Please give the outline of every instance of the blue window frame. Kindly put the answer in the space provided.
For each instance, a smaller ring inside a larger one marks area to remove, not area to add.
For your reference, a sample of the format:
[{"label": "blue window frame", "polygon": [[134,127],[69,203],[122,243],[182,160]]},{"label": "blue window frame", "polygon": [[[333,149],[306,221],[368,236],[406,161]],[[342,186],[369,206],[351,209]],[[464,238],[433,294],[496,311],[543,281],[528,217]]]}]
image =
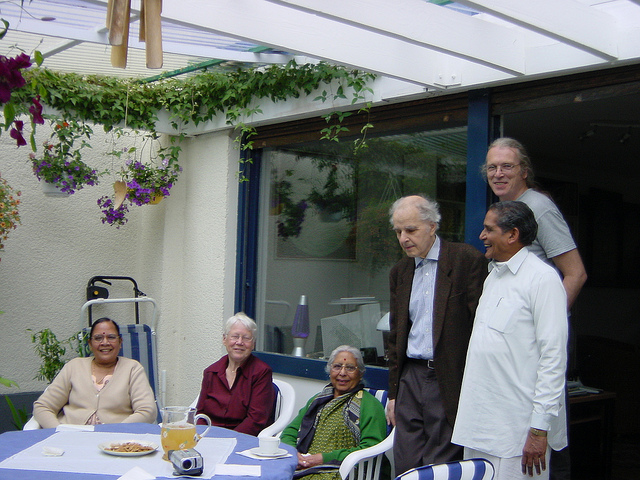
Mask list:
[{"label": "blue window frame", "polygon": [[[263,150],[243,151],[242,173],[249,181],[242,182],[239,189],[238,214],[238,230],[236,272],[236,294],[235,303],[236,311],[243,311],[255,319],[256,314],[259,217],[261,197],[260,192],[263,156]],[[488,91],[478,91],[469,93],[468,105],[466,191],[464,211],[465,223],[464,241],[482,249],[478,237],[488,202],[487,186],[480,174],[480,167],[484,159],[490,134],[490,104]],[[271,365],[275,373],[279,373],[318,379],[326,379],[324,368],[326,361],[265,352],[257,353]],[[388,376],[386,368],[368,367],[366,378],[369,385],[374,388],[387,388]]]}]

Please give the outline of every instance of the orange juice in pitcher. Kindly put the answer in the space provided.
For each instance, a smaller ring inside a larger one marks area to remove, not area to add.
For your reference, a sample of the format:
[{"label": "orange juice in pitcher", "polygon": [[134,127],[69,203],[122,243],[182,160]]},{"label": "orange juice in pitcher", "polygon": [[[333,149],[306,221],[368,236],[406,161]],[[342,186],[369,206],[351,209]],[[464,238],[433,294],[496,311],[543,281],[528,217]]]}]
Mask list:
[{"label": "orange juice in pitcher", "polygon": [[[163,459],[168,461],[168,452],[171,450],[183,450],[195,447],[200,438],[205,435],[211,425],[208,416],[201,414],[195,416],[195,409],[188,407],[167,407],[162,410],[162,419],[161,442],[164,452]],[[202,418],[207,421],[208,427],[202,435],[196,434],[196,422],[198,418]]]},{"label": "orange juice in pitcher", "polygon": [[192,448],[196,446],[196,430],[195,425],[183,424],[171,424],[164,426],[161,431],[161,442],[164,452],[163,459],[167,459],[168,450],[182,450]]}]

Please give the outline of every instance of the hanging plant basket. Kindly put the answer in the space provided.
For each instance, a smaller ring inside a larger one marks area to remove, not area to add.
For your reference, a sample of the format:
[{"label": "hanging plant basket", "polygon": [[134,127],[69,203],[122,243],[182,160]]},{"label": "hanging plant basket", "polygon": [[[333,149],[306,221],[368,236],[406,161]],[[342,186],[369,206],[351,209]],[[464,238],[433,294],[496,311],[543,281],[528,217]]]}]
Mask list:
[{"label": "hanging plant basket", "polygon": [[45,196],[50,197],[69,197],[70,193],[64,192],[60,189],[60,187],[55,184],[45,181],[40,181],[42,190]]},{"label": "hanging plant basket", "polygon": [[164,195],[160,194],[156,194],[150,199],[149,204],[154,205],[155,205],[159,204],[164,197]]},{"label": "hanging plant basket", "polygon": [[30,161],[35,175],[41,181],[45,195],[52,192],[43,184],[48,183],[58,188],[63,195],[72,194],[86,186],[96,185],[100,176],[106,172],[98,172],[82,161],[82,149],[91,147],[88,141],[93,132],[88,125],[72,120],[52,120],[53,133],[50,140],[44,143],[42,152],[37,155],[33,153],[29,154]]},{"label": "hanging plant basket", "polygon": [[[157,191],[154,193],[140,193],[139,190],[129,189],[127,192],[127,197],[134,203],[141,205],[147,204],[152,205],[156,205],[160,203],[164,197],[163,192]],[[141,203],[136,203],[139,201]]]},{"label": "hanging plant basket", "polygon": [[[153,157],[145,162],[135,158],[127,158],[121,172],[121,179],[114,181],[114,198],[104,196],[97,202],[102,212],[102,222],[114,225],[118,228],[127,222],[126,216],[129,206],[155,205],[161,202],[164,197],[169,197],[171,189],[177,180],[182,169],[178,163],[178,157],[181,147],[172,144],[166,147],[160,146]],[[110,153],[119,159],[124,155],[130,156],[138,151],[137,146],[123,150],[115,150]],[[151,134],[147,140],[157,140],[157,135]]]}]

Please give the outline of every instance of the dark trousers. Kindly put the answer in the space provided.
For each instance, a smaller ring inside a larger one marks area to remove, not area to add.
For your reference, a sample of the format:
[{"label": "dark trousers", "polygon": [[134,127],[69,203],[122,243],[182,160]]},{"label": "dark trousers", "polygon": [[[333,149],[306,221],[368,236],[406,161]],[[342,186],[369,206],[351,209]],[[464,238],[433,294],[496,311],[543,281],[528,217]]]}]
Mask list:
[{"label": "dark trousers", "polygon": [[[552,450],[549,462],[550,480],[571,480],[571,462],[569,446],[568,446],[559,451]],[[568,359],[567,371],[570,377],[577,368],[574,355],[575,351],[575,338],[571,315],[569,315],[568,332],[569,336],[568,341]],[[569,438],[570,422],[570,408],[568,392],[568,387],[565,385],[565,397],[564,397],[567,427],[567,434]]]},{"label": "dark trousers", "polygon": [[451,444],[451,438],[453,429],[446,417],[435,370],[416,362],[408,361],[404,368],[400,379],[398,393],[395,406],[396,429],[394,447],[394,459],[396,476],[412,468],[434,463],[442,463],[454,460],[462,459],[462,447]]}]

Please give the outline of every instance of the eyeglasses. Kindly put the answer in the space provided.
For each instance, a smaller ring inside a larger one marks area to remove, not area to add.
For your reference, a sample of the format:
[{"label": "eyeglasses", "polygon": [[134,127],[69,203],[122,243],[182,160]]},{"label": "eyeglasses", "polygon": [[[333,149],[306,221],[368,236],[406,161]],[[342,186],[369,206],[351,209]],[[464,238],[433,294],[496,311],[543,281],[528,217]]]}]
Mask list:
[{"label": "eyeglasses", "polygon": [[253,337],[251,336],[242,336],[238,334],[234,334],[232,335],[228,335],[227,338],[233,342],[237,342],[241,340],[242,340],[243,343],[249,343],[253,341]]},{"label": "eyeglasses", "polygon": [[101,334],[97,334],[92,337],[94,341],[99,343],[103,341],[105,338],[109,343],[113,343],[121,336],[114,334],[103,335]]},{"label": "eyeglasses", "polygon": [[511,172],[514,168],[520,165],[521,164],[517,164],[503,163],[505,164],[497,165],[487,165],[486,168],[486,172],[489,174],[495,174],[496,172],[499,167],[502,172],[507,173]]},{"label": "eyeglasses", "polygon": [[355,373],[357,369],[358,371],[358,367],[353,365],[344,365],[335,363],[331,365],[331,371],[335,373],[337,373],[341,372],[343,368],[344,368],[347,373],[350,374]]}]

